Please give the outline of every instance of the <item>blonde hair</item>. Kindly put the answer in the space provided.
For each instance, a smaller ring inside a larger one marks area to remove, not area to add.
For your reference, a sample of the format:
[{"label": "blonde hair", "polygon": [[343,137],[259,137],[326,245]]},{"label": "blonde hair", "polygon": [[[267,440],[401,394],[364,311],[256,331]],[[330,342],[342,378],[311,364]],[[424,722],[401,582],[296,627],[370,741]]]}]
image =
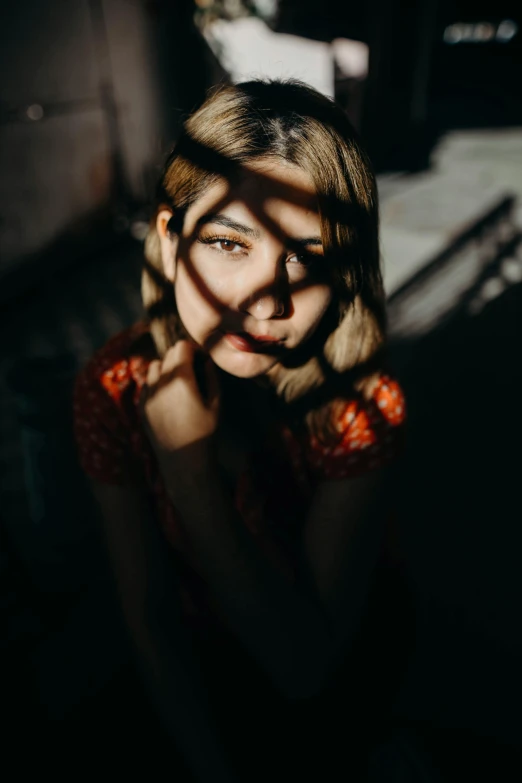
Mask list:
[{"label": "blonde hair", "polygon": [[356,393],[368,394],[378,366],[385,330],[385,312],[379,253],[377,188],[371,165],[347,117],[335,103],[302,83],[293,81],[254,81],[218,87],[185,123],[181,135],[166,162],[156,195],[156,207],[145,244],[145,264],[142,277],[142,297],[150,319],[150,328],[159,356],[163,355],[184,333],[176,308],[172,284],[164,276],[156,218],[160,206],[169,206],[173,213],[173,232],[181,231],[185,211],[219,177],[233,178],[241,172],[241,167],[258,159],[275,158],[296,165],[311,176],[317,194],[325,259],[330,267],[334,290],[334,302],[315,338],[291,366],[281,366],[275,382],[277,396],[306,416],[309,425],[316,433],[328,431],[332,401]]}]

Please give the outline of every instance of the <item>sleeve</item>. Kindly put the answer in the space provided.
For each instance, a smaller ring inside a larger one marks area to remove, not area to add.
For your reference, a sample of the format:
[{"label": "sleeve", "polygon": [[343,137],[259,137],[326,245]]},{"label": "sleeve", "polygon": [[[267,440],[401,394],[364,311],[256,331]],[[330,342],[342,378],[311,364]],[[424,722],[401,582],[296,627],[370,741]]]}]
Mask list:
[{"label": "sleeve", "polygon": [[307,456],[312,471],[318,479],[335,479],[358,476],[391,463],[400,455],[404,448],[406,413],[404,394],[398,382],[387,376],[382,376],[373,393],[371,400],[367,402],[352,399],[340,412],[337,426],[341,433],[338,444],[327,446],[312,438]]},{"label": "sleeve", "polygon": [[73,398],[73,409],[74,433],[80,465],[87,476],[102,483],[117,485],[126,485],[132,478],[131,438],[129,428],[125,424],[125,418],[122,414],[120,395],[111,393],[112,387],[107,381],[107,377],[112,378],[115,370],[104,368],[103,364],[95,358],[80,372],[76,379]]}]

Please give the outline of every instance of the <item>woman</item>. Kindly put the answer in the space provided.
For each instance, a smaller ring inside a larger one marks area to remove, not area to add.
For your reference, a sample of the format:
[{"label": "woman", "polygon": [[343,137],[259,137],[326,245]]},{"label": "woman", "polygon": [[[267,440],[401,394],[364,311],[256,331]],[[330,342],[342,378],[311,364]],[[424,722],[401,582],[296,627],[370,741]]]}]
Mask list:
[{"label": "woman", "polygon": [[[349,724],[354,735],[347,766],[353,769],[355,750],[368,737],[360,703],[376,705],[367,695],[357,702],[355,683],[362,673],[356,650],[373,680],[386,663],[381,650],[361,645],[361,629],[380,564],[390,561],[390,467],[403,442],[404,402],[399,385],[384,368],[384,301],[379,264],[377,191],[372,169],[348,121],[334,103],[298,82],[252,82],[218,88],[188,120],[165,166],[146,244],[142,291],[148,319],[110,341],[81,372],[75,392],[76,433],[81,461],[99,501],[125,616],[142,669],[166,725],[198,780],[249,779],[277,763],[292,771],[299,755],[304,769],[314,756],[328,766]],[[333,715],[335,697],[343,707],[345,719]],[[314,755],[305,735],[321,748]],[[379,662],[373,669],[368,653]]]}]

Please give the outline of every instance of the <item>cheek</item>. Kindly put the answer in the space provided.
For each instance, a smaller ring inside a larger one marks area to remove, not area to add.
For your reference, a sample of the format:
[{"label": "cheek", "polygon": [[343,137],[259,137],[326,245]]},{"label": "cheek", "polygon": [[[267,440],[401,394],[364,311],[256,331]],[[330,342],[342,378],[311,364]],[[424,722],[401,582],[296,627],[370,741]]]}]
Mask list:
[{"label": "cheek", "polygon": [[186,298],[195,304],[199,301],[201,306],[210,307],[219,312],[227,305],[231,287],[223,275],[218,273],[218,270],[208,268],[209,265],[201,262],[197,257],[186,260],[179,258],[177,266],[177,281],[180,292]]},{"label": "cheek", "polygon": [[333,292],[329,286],[315,286],[315,287],[298,292],[293,297],[294,317],[296,326],[303,335],[309,335],[316,329],[326,312],[332,300]]},{"label": "cheek", "polygon": [[214,297],[217,305],[225,306],[227,299],[227,294],[230,290],[230,285],[229,287],[224,279],[214,275],[207,275],[201,278],[204,280],[206,290]]},{"label": "cheek", "polygon": [[188,311],[203,314],[210,311],[221,312],[225,304],[226,287],[221,280],[212,275],[205,274],[204,270],[194,264],[178,261],[175,285],[176,298],[179,311]]}]

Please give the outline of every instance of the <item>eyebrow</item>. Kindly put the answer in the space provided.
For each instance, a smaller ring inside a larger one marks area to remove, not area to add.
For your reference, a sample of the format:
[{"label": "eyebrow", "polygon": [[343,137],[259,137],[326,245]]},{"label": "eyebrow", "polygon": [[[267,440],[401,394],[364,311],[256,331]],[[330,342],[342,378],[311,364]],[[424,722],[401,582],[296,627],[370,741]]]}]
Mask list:
[{"label": "eyebrow", "polygon": [[[198,227],[211,223],[221,225],[236,231],[256,240],[261,239],[261,232],[258,230],[234,220],[223,213],[209,213],[199,218],[197,222]],[[299,248],[314,246],[322,246],[322,238],[317,236],[302,238],[289,238],[288,245]]]},{"label": "eyebrow", "polygon": [[199,218],[197,222],[197,227],[210,223],[221,225],[236,231],[254,239],[261,239],[261,232],[251,227],[236,221],[224,214],[220,213],[209,213]]},{"label": "eyebrow", "polygon": [[289,246],[295,246],[301,248],[311,246],[321,246],[323,245],[321,237],[313,236],[314,237],[302,238],[290,238],[288,241]]}]

